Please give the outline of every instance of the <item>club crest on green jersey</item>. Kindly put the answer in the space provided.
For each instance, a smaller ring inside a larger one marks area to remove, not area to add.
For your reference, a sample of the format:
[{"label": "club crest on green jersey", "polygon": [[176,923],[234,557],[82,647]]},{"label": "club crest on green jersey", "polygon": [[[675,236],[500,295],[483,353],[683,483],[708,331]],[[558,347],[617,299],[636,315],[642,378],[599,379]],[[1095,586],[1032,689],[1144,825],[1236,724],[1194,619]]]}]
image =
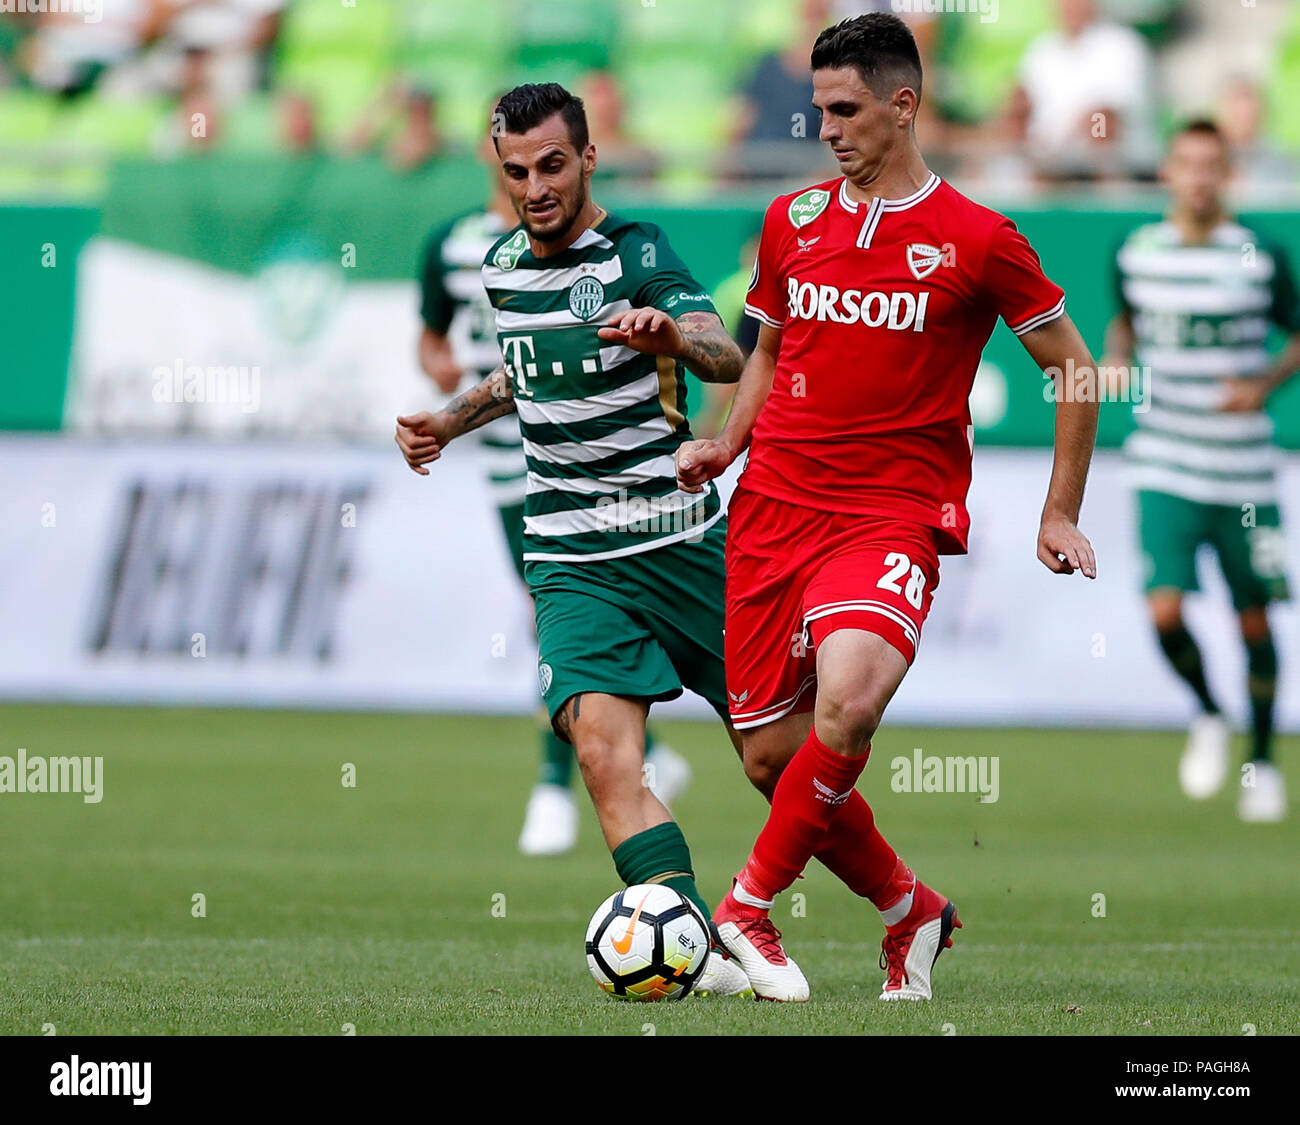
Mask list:
[{"label": "club crest on green jersey", "polygon": [[573,284],[569,292],[569,308],[574,315],[584,321],[594,316],[605,303],[605,292],[603,284],[596,277],[583,277]]},{"label": "club crest on green jersey", "polygon": [[811,189],[804,192],[791,201],[788,210],[788,216],[794,228],[799,229],[814,221],[825,209],[830,199],[830,192],[820,189]]},{"label": "club crest on green jersey", "polygon": [[502,270],[511,270],[515,268],[519,259],[527,248],[527,236],[525,231],[521,228],[505,243],[497,249],[492,259],[493,265]]}]

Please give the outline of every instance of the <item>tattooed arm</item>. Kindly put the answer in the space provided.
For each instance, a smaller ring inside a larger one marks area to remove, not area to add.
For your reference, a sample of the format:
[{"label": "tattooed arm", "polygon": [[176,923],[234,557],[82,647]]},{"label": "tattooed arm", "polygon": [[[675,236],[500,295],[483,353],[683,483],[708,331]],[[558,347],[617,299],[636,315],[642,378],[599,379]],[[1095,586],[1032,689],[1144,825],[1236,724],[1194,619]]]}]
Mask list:
[{"label": "tattooed arm", "polygon": [[470,390],[456,397],[439,413],[422,412],[398,418],[395,440],[412,470],[422,475],[429,475],[425,465],[440,458],[443,447],[452,440],[516,410],[512,382],[499,368]]},{"label": "tattooed arm", "polygon": [[493,420],[516,411],[512,382],[502,369],[498,368],[468,391],[452,399],[440,413],[448,419],[447,441],[478,428]]},{"label": "tattooed arm", "polygon": [[717,314],[699,311],[685,313],[675,319],[676,326],[686,345],[677,356],[695,375],[705,382],[718,383],[734,383],[738,381],[745,362],[743,354]]},{"label": "tattooed arm", "polygon": [[646,354],[671,356],[681,361],[704,382],[733,383],[739,379],[745,358],[716,313],[697,311],[684,313],[676,318],[660,310],[647,307],[631,310],[614,318],[597,332],[603,340],[619,343]]},{"label": "tattooed arm", "polygon": [[726,422],[715,439],[684,442],[675,453],[679,487],[687,492],[700,492],[706,482],[721,476],[748,446],[753,428],[771,392],[775,370],[780,351],[781,329],[764,324],[760,326],[757,343],[745,366]]}]

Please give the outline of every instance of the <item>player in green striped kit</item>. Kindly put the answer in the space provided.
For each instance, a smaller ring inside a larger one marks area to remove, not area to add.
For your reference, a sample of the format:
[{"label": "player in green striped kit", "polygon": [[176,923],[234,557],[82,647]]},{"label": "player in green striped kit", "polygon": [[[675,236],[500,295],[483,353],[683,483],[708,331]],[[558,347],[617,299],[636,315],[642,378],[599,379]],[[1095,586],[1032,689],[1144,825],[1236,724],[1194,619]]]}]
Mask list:
[{"label": "player in green striped kit", "polygon": [[[1121,246],[1116,259],[1116,290],[1120,311],[1109,326],[1103,367],[1124,367],[1135,353],[1138,369],[1149,369],[1147,395],[1125,447],[1137,493],[1148,603],[1161,647],[1175,671],[1193,691],[1201,707],[1180,764],[1180,783],[1189,797],[1208,798],[1222,787],[1228,771],[1230,729],[1208,687],[1200,651],[1182,618],[1182,594],[1198,589],[1195,561],[1199,545],[1212,544],[1231,593],[1246,651],[1252,724],[1252,756],[1242,775],[1237,811],[1247,821],[1277,821],[1286,815],[1283,775],[1272,760],[1272,730],[1278,663],[1267,615],[1268,604],[1288,598],[1271,420],[1264,411],[1266,399],[1300,367],[1300,300],[1285,256],[1257,232],[1229,218],[1221,201],[1231,172],[1227,145],[1212,122],[1193,122],[1174,135],[1162,174],[1173,204],[1166,220],[1136,228]],[[1289,337],[1280,352],[1271,355],[1265,344],[1274,327]]]},{"label": "player in green striped kit", "polygon": [[[486,253],[499,237],[517,225],[516,215],[500,183],[496,153],[489,138],[481,152],[491,171],[492,189],[486,206],[458,216],[434,230],[425,244],[420,273],[422,329],[418,356],[423,369],[442,393],[454,393],[467,377],[478,383],[501,364],[494,312],[483,287],[481,269]],[[541,735],[541,769],[527,806],[518,848],[524,855],[556,855],[572,850],[578,835],[578,812],[572,789],[574,748],[559,738],[548,724]],[[522,581],[524,576],[523,539],[526,466],[517,418],[508,415],[490,422],[478,432],[487,466],[490,490],[512,560]],[[674,750],[654,742],[648,731],[646,752],[656,793],[669,805],[683,792],[690,780],[690,767]]]},{"label": "player in green striped kit", "polygon": [[[689,494],[677,488],[674,454],[692,436],[686,418],[684,365],[707,382],[735,382],[743,359],[705,293],[655,226],[611,216],[591,200],[588,186],[597,162],[581,101],[556,84],[520,86],[498,100],[492,131],[507,191],[522,225],[488,251],[482,278],[493,306],[504,367],[437,413],[398,418],[397,441],[412,469],[423,474],[449,441],[500,416],[518,412],[528,470],[524,531],[525,576],[536,606],[541,690],[556,731],[572,744],[620,878],[628,885],[659,881],[688,897],[708,920],[712,914],[696,887],[689,848],[681,830],[642,778],[648,706],[692,688],[728,723],[722,649],[725,523],[716,487]],[[729,994],[751,992],[743,971],[720,950],[710,957],[700,989]]]}]

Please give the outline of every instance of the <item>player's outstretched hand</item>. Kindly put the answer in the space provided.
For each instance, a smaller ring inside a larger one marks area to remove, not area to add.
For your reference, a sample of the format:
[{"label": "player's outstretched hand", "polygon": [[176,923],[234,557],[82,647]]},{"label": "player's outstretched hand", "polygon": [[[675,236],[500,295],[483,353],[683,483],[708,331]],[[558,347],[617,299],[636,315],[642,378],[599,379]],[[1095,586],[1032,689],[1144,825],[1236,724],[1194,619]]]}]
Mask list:
[{"label": "player's outstretched hand", "polygon": [[422,475],[428,475],[428,470],[423,466],[439,459],[442,447],[448,442],[443,415],[421,412],[412,416],[398,416],[395,440],[412,470]]},{"label": "player's outstretched hand", "polygon": [[606,326],[598,329],[598,336],[603,340],[624,345],[644,354],[661,355],[678,355],[685,349],[685,341],[675,321],[669,314],[653,308],[644,307],[630,310],[611,319]]},{"label": "player's outstretched hand", "polygon": [[694,440],[681,444],[675,454],[678,485],[684,492],[699,493],[706,482],[722,475],[731,464],[732,458],[726,447],[716,440]]},{"label": "player's outstretched hand", "polygon": [[1037,551],[1038,559],[1054,573],[1071,574],[1077,569],[1082,571],[1086,577],[1096,579],[1096,563],[1094,551],[1089,541],[1073,522],[1063,517],[1045,516],[1040,527]]}]

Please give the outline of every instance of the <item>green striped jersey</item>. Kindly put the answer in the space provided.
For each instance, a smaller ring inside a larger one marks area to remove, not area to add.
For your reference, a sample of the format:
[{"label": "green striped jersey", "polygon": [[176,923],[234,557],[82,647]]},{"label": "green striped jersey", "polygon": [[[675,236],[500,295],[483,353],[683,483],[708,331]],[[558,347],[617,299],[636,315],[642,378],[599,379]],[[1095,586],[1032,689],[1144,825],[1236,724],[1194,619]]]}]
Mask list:
[{"label": "green striped jersey", "polygon": [[1146,399],[1134,412],[1135,428],[1125,445],[1133,485],[1211,504],[1272,503],[1276,501],[1276,460],[1271,419],[1264,413],[1229,413],[1219,410],[1225,379],[1256,375],[1269,363],[1268,336],[1275,325],[1287,331],[1300,330],[1300,305],[1285,256],[1252,230],[1236,222],[1221,222],[1204,244],[1186,244],[1174,223],[1166,221],[1138,226],[1122,244],[1115,260],[1116,298],[1131,316],[1136,338],[1136,364],[1149,370]]},{"label": "green striped jersey", "polygon": [[[494,313],[483,287],[481,268],[486,253],[507,228],[496,212],[481,210],[462,215],[435,230],[427,242],[421,270],[421,316],[428,328],[447,337],[457,364],[480,379],[500,366],[501,356],[497,345]],[[523,503],[525,486],[525,466],[518,420],[511,414],[487,424],[477,431],[485,459],[492,499],[500,508]]]},{"label": "green striped jersey", "polygon": [[688,311],[714,311],[711,299],[670,247],[660,227],[608,215],[559,254],[536,259],[522,227],[498,241],[486,257],[482,279],[495,312],[498,343],[513,387],[527,465],[524,560],[586,561],[631,555],[696,536],[721,517],[719,499],[714,485],[695,495],[676,486],[674,452],[689,438],[684,371],[676,359],[647,355],[600,339],[596,332],[613,316],[638,307],[654,307],[676,316]]}]

